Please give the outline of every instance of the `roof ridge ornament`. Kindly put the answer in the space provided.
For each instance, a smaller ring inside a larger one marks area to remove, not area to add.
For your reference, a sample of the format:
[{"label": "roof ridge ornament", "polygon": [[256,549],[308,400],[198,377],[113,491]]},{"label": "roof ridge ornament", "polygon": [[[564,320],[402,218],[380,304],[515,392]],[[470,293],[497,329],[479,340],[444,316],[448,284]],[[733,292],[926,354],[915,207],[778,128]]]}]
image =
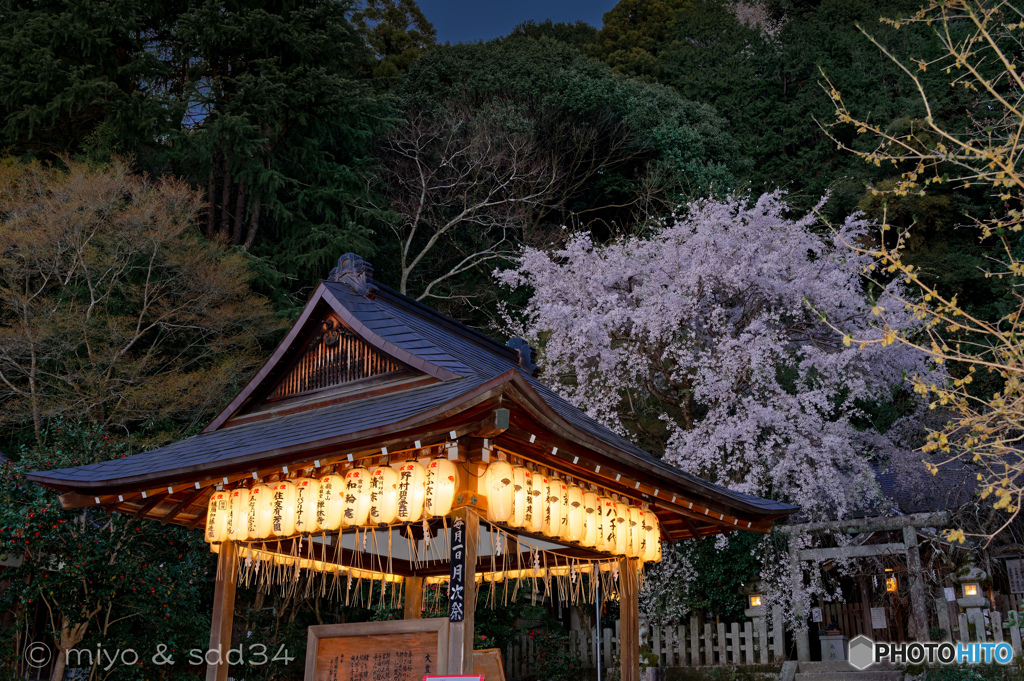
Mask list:
[{"label": "roof ridge ornament", "polygon": [[336,266],[328,274],[327,281],[342,283],[347,285],[355,292],[372,300],[378,292],[378,288],[373,282],[373,266],[358,255],[350,252],[340,257]]},{"label": "roof ridge ornament", "polygon": [[536,352],[526,340],[520,337],[514,337],[509,339],[506,345],[518,354],[519,361],[518,363],[520,367],[528,372],[532,375],[535,375],[539,368],[535,362],[535,358]]}]

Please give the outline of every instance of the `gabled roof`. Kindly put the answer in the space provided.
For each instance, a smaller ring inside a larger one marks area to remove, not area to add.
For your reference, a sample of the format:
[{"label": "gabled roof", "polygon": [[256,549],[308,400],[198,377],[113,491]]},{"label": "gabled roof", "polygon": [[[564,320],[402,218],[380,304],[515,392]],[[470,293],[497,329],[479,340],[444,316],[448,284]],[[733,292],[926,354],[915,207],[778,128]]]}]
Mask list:
[{"label": "gabled roof", "polygon": [[[454,417],[485,404],[515,404],[526,418],[570,443],[597,453],[622,471],[634,471],[670,487],[691,493],[751,518],[778,517],[795,512],[794,506],[732,491],[683,472],[643,450],[578,410],[535,377],[531,358],[370,279],[361,261],[350,255],[342,259],[330,280],[321,282],[290,332],[262,369],[201,434],[128,458],[65,469],[32,473],[28,478],[61,490],[91,495],[131,488],[170,486],[176,482],[215,477],[234,471],[276,466],[316,453],[378,446],[388,438],[435,428],[443,440]],[[303,339],[327,312],[337,315],[359,339],[411,369],[411,375],[367,388],[308,396],[285,408],[269,406],[260,399],[288,367]]]}]

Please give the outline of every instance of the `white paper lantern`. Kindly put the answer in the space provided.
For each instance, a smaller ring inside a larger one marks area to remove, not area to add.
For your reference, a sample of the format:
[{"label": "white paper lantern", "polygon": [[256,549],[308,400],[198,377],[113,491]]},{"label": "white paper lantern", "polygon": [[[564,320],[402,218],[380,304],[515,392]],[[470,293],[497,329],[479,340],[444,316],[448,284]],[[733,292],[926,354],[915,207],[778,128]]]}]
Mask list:
[{"label": "white paper lantern", "polygon": [[319,484],[316,510],[317,522],[322,530],[333,531],[342,528],[345,480],[342,476],[335,474],[326,474],[319,479]]},{"label": "white paper lantern", "polygon": [[569,493],[570,485],[565,480],[559,480],[558,490],[560,491],[561,501],[561,522],[558,537],[561,541],[569,542],[569,526],[570,504]]},{"label": "white paper lantern", "polygon": [[321,528],[317,520],[317,507],[319,488],[319,480],[307,477],[295,479],[296,494],[295,503],[295,530],[301,533],[308,534],[318,532]]},{"label": "white paper lantern", "polygon": [[459,476],[458,469],[455,463],[445,458],[439,458],[430,461],[426,469],[425,498],[424,505],[427,518],[447,516],[450,512],[459,486]]},{"label": "white paper lantern", "polygon": [[372,524],[389,524],[395,521],[397,516],[398,478],[398,472],[389,466],[378,466],[371,471],[370,501],[369,517]]},{"label": "white paper lantern", "polygon": [[484,476],[485,492],[488,502],[487,519],[492,522],[507,522],[512,516],[513,511],[514,489],[513,481],[514,475],[512,467],[507,461],[495,460],[488,465]]},{"label": "white paper lantern", "polygon": [[272,536],[273,519],[273,493],[270,484],[261,483],[253,486],[250,490],[248,503],[249,503],[248,517],[249,539],[264,539]]},{"label": "white paper lantern", "polygon": [[533,470],[528,478],[525,498],[524,521],[522,527],[528,532],[535,534],[543,534],[544,522],[548,506],[546,502],[548,495],[548,480],[546,476]]},{"label": "white paper lantern", "polygon": [[576,485],[568,485],[566,493],[566,515],[564,539],[573,542],[579,542],[583,539],[585,532],[585,523],[586,515],[584,505],[584,491]]},{"label": "white paper lantern", "polygon": [[598,495],[592,491],[588,491],[584,493],[584,502],[583,502],[585,517],[584,521],[585,527],[585,531],[581,543],[587,547],[596,547],[601,530],[601,516]]},{"label": "white paper lantern", "polygon": [[244,541],[249,538],[248,527],[248,508],[249,490],[244,487],[238,487],[230,492],[228,524],[227,528],[228,538],[233,541]]},{"label": "white paper lantern", "polygon": [[614,500],[609,497],[603,496],[599,498],[600,528],[596,547],[599,551],[611,553],[615,553],[616,505]]},{"label": "white paper lantern", "polygon": [[356,527],[366,525],[369,518],[371,486],[370,473],[366,468],[358,467],[349,470],[345,475],[341,506],[341,527]]},{"label": "white paper lantern", "polygon": [[206,523],[205,538],[210,543],[219,543],[228,539],[228,523],[230,511],[230,500],[228,491],[215,491],[211,496],[208,503],[208,511]]},{"label": "white paper lantern", "polygon": [[273,500],[272,533],[274,537],[287,537],[295,534],[295,506],[296,488],[294,482],[286,479],[273,484]]},{"label": "white paper lantern", "polygon": [[511,526],[519,528],[524,527],[527,508],[527,501],[528,489],[531,485],[532,473],[526,468],[521,466],[513,467],[513,510],[512,515],[508,522]]},{"label": "white paper lantern", "polygon": [[640,557],[646,562],[655,562],[657,555],[660,545],[660,530],[659,523],[655,514],[650,510],[646,510],[643,514],[644,537],[643,542],[643,551]]},{"label": "white paper lantern", "polygon": [[631,558],[636,558],[640,557],[642,552],[643,522],[643,513],[641,509],[634,506],[629,507],[629,515],[628,524],[629,530],[628,543],[626,555]]},{"label": "white paper lantern", "polygon": [[615,541],[614,554],[622,556],[627,555],[629,543],[629,507],[624,503],[620,502],[616,502],[615,507],[616,511],[615,528]]},{"label": "white paper lantern", "polygon": [[400,466],[398,472],[397,503],[397,519],[401,522],[417,522],[423,517],[426,477],[426,471],[422,464],[415,461],[407,461]]},{"label": "white paper lantern", "polygon": [[558,538],[563,531],[564,502],[567,495],[567,485],[559,478],[553,476],[548,478],[548,505],[543,532],[544,536]]}]

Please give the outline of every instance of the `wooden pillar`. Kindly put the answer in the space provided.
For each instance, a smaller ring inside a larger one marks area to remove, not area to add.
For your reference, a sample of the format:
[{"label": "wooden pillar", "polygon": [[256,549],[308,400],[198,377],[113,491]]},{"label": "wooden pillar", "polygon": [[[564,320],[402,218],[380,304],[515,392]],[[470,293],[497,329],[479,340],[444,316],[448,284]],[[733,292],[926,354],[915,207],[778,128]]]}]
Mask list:
[{"label": "wooden pillar", "polygon": [[404,592],[404,619],[408,620],[413,619],[421,619],[422,609],[423,585],[423,577],[405,577]]},{"label": "wooden pillar", "polygon": [[638,568],[638,560],[622,558],[619,563],[620,643],[620,681],[640,681],[639,589]]},{"label": "wooden pillar", "polygon": [[906,547],[907,561],[910,583],[911,614],[917,631],[914,640],[919,641],[930,641],[928,627],[927,606],[921,566],[921,560],[916,528],[909,526],[903,528],[904,543]]},{"label": "wooden pillar", "polygon": [[864,635],[874,640],[871,614],[870,610],[871,606],[871,601],[868,586],[867,577],[863,576],[858,576],[858,582],[861,600],[862,616],[863,623],[862,623]]},{"label": "wooden pillar", "polygon": [[[794,630],[794,637],[797,647],[798,662],[810,662],[810,648],[806,610],[807,603],[801,601],[797,603],[795,609],[799,611],[803,611],[802,620],[802,629]],[[798,579],[802,580],[802,569],[798,555],[795,548],[790,548],[790,565],[791,579],[797,580]]]},{"label": "wooden pillar", "polygon": [[235,543],[230,540],[220,543],[211,627],[210,642],[207,654],[207,664],[206,681],[227,681],[229,669],[226,657],[231,646],[235,596],[237,577],[237,551]]},{"label": "wooden pillar", "polygon": [[453,537],[452,545],[453,551],[456,545],[454,541],[455,525],[460,519],[464,522],[465,555],[464,562],[464,617],[462,622],[450,622],[448,640],[447,673],[451,675],[467,675],[473,673],[473,647],[476,598],[476,569],[480,527],[477,515],[467,508],[461,508],[454,511],[451,518],[452,526],[451,533]]}]

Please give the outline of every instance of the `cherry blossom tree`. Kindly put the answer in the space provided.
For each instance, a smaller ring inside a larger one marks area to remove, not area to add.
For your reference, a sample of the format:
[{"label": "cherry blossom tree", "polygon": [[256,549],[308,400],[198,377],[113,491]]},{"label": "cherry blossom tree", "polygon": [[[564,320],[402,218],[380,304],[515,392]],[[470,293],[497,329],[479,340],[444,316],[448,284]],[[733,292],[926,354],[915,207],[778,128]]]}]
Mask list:
[{"label": "cherry blossom tree", "polygon": [[[908,374],[929,372],[922,352],[891,345],[845,346],[842,337],[821,320],[822,314],[873,339],[872,308],[888,304],[902,284],[866,291],[859,273],[869,262],[842,245],[859,239],[868,225],[858,217],[849,218],[836,234],[823,239],[815,231],[815,214],[789,219],[783,194],[771,193],[754,200],[706,200],[693,203],[643,237],[629,237],[603,246],[579,233],[553,254],[527,248],[515,269],[497,273],[504,284],[533,288],[519,329],[537,344],[547,380],[585,412],[651,449],[662,446],[665,459],[687,471],[744,492],[798,503],[807,518],[841,517],[871,499],[874,486],[869,457],[887,457],[895,448],[888,434],[871,427],[870,404],[890,400]],[[897,322],[907,328],[914,323],[910,316]]]}]

